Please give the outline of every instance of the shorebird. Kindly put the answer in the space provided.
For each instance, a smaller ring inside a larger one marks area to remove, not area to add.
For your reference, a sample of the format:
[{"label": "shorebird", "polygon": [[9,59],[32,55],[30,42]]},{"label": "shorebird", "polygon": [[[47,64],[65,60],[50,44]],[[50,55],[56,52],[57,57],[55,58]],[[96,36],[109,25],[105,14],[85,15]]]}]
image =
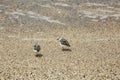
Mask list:
[{"label": "shorebird", "polygon": [[40,45],[37,43],[33,46],[33,51],[36,53],[38,53],[41,49]]},{"label": "shorebird", "polygon": [[70,45],[68,41],[62,37],[56,39],[59,41],[60,45],[62,48],[63,50],[64,48],[65,47],[70,47]]}]

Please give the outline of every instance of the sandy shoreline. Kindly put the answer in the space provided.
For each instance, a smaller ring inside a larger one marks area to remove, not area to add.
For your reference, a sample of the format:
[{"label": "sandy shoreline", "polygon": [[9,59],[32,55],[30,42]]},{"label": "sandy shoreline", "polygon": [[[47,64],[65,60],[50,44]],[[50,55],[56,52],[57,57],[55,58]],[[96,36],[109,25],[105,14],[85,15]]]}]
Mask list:
[{"label": "sandy shoreline", "polygon": [[[0,80],[120,80],[120,7],[119,0],[112,1],[100,0],[93,1],[89,0],[84,1],[74,0],[0,0]],[[67,39],[70,43],[71,47],[69,51],[62,51],[60,46],[56,39],[59,37],[63,37]],[[35,42],[39,42],[41,49],[41,57],[36,57],[32,49]]]},{"label": "sandy shoreline", "polygon": [[[113,27],[114,25],[109,26],[102,26],[105,28],[101,28],[93,26],[95,28],[84,27],[78,28],[70,27],[64,28],[66,27],[47,28],[43,28],[33,29],[30,31],[31,29],[25,29],[28,30],[27,32],[23,30],[17,29],[14,33],[13,29],[7,28],[9,29],[4,29],[0,32],[1,34],[2,40],[0,40],[0,70],[0,79],[3,80],[7,79],[8,80],[17,80],[15,79],[22,80],[47,80],[45,79],[52,80],[79,80],[77,79],[86,80],[95,80],[93,79],[100,80],[104,80],[108,79],[112,80],[119,80],[120,78],[120,59],[119,61],[120,55],[120,40],[119,25],[115,27]],[[72,51],[62,51],[59,45],[56,41],[56,38],[61,35],[68,39],[72,47],[71,48]],[[35,53],[32,51],[32,47],[37,40],[40,44],[42,48],[41,52],[42,56],[40,57],[35,57]]]}]

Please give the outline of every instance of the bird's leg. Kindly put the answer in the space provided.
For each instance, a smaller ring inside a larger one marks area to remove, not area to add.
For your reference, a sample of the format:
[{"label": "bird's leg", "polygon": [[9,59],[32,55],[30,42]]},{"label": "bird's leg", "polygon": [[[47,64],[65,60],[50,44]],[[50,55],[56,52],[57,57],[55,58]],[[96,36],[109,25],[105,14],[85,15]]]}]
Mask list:
[{"label": "bird's leg", "polygon": [[64,46],[62,45],[61,44],[62,50],[64,50]]},{"label": "bird's leg", "polygon": [[38,57],[39,56],[39,52],[36,52],[36,56]]},{"label": "bird's leg", "polygon": [[37,52],[35,52],[35,55],[37,55]]}]

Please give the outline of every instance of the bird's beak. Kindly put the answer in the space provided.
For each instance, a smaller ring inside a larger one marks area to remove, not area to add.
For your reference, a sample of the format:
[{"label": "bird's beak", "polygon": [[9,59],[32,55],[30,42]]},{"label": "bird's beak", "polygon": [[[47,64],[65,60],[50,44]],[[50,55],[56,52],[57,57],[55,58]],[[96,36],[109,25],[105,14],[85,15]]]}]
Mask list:
[{"label": "bird's beak", "polygon": [[59,40],[59,38],[56,39]]}]

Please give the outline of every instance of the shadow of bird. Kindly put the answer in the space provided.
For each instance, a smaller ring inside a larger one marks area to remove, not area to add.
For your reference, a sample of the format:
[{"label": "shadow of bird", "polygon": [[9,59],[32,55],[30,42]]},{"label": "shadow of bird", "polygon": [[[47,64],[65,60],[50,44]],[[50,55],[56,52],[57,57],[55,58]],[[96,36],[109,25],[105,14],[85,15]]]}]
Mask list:
[{"label": "shadow of bird", "polygon": [[70,49],[62,49],[62,51],[73,51]]},{"label": "shadow of bird", "polygon": [[36,54],[35,56],[38,57],[42,57],[44,55],[40,54]]}]

